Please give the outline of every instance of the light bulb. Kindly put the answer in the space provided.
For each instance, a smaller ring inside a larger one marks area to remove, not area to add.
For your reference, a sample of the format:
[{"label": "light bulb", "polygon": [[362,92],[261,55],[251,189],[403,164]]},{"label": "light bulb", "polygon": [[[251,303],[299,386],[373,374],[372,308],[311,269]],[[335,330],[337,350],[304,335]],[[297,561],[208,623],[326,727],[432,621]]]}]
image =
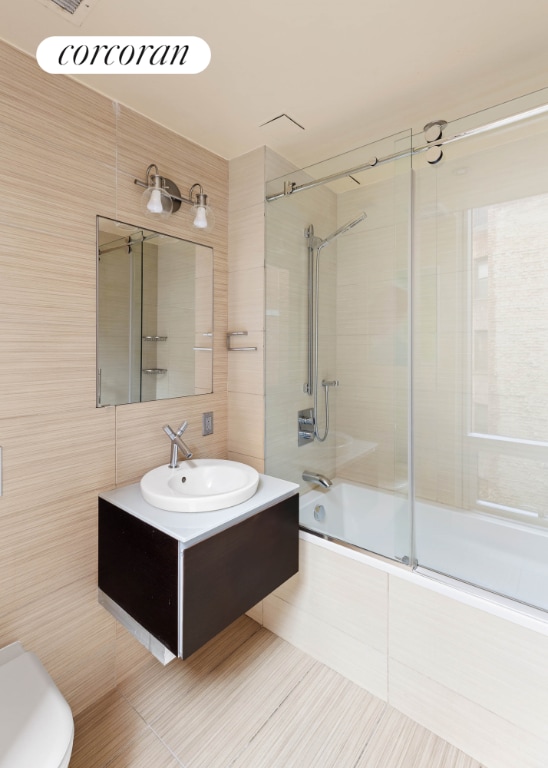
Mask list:
[{"label": "light bulb", "polygon": [[162,188],[158,185],[148,187],[143,194],[143,206],[145,211],[145,215],[155,218],[159,216],[163,218],[169,217],[173,209],[173,203],[169,194]]},{"label": "light bulb", "polygon": [[208,224],[206,213],[206,208],[203,206],[196,206],[196,214],[193,223],[194,226],[198,228],[203,229],[207,228]]},{"label": "light bulb", "polygon": [[162,193],[161,189],[153,189],[151,193],[150,198],[147,205],[147,210],[152,213],[160,214],[163,212],[162,197]]}]

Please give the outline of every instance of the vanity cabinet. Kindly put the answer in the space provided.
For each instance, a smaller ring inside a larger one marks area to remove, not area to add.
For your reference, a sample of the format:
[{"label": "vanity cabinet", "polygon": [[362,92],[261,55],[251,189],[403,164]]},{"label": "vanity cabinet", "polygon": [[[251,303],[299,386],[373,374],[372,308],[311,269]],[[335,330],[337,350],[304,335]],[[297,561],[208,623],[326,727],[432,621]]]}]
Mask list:
[{"label": "vanity cabinet", "polygon": [[100,594],[106,596],[107,608],[120,607],[122,615],[127,616],[173,655],[185,659],[298,571],[298,494],[294,493],[288,497],[227,524],[220,530],[209,531],[185,541],[128,512],[110,500],[99,497],[99,528],[98,583]]}]

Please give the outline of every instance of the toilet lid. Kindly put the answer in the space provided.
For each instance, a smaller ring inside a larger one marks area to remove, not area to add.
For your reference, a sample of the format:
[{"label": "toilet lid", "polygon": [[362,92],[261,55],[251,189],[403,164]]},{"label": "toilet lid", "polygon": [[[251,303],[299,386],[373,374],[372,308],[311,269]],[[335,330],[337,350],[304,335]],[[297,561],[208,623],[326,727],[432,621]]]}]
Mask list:
[{"label": "toilet lid", "polygon": [[0,667],[0,768],[59,768],[73,737],[73,717],[69,706],[36,656],[31,652],[25,652]]}]

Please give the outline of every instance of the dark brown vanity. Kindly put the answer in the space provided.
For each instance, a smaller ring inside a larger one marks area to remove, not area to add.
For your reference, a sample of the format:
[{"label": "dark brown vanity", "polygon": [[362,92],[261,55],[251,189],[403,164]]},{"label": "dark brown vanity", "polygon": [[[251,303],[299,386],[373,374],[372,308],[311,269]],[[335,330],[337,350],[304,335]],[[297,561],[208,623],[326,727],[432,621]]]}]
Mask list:
[{"label": "dark brown vanity", "polygon": [[165,511],[151,506],[142,497],[137,484],[101,494],[99,498],[99,551],[98,575],[99,601],[164,664],[176,656],[185,659],[298,571],[298,485],[261,475],[258,491],[248,501],[225,510],[191,514]]}]

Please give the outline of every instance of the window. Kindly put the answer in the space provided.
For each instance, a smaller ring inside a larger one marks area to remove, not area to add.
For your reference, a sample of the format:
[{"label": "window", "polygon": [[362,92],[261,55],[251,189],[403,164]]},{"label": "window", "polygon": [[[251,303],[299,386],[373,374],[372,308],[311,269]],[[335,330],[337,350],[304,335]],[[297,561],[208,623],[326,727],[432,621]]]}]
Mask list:
[{"label": "window", "polygon": [[514,514],[548,516],[548,194],[498,203],[473,210],[471,215],[470,378],[470,424],[477,464],[476,505]]}]

